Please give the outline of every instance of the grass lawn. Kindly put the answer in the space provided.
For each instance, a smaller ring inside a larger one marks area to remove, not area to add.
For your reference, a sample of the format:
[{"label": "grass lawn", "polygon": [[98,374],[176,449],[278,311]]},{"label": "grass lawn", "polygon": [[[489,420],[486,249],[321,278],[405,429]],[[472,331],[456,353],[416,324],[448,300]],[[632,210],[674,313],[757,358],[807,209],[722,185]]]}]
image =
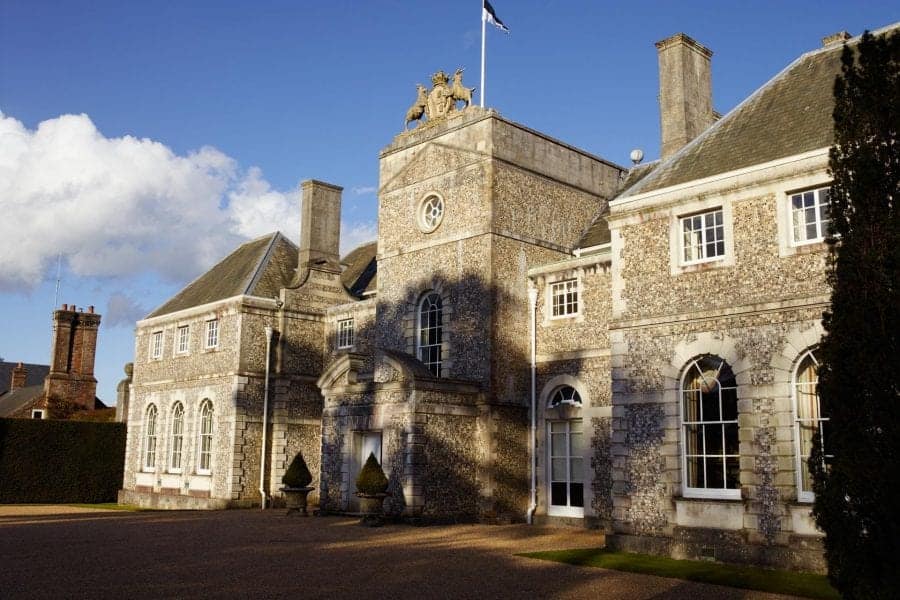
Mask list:
[{"label": "grass lawn", "polygon": [[830,585],[825,576],[703,561],[677,560],[671,558],[610,551],[600,548],[525,553],[520,556],[570,564],[639,573],[752,590],[830,600],[840,600],[840,595]]}]

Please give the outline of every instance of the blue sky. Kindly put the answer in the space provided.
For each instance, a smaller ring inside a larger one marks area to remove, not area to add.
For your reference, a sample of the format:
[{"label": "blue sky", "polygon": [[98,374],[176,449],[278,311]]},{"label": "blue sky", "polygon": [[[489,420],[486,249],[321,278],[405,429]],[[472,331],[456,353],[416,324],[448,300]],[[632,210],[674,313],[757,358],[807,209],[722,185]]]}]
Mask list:
[{"label": "blue sky", "polygon": [[[309,177],[344,185],[343,229],[344,249],[375,237],[379,151],[402,129],[403,116],[415,97],[415,83],[428,83],[432,72],[465,67],[465,85],[479,86],[480,2],[407,2],[385,0],[314,2],[298,0],[143,2],[0,0],[0,263],[0,354],[5,360],[48,363],[58,253],[63,255],[59,302],[93,305],[103,314],[97,360],[98,396],[112,404],[123,364],[133,356],[133,323],[242,241],[277,228],[297,239],[298,182]],[[900,21],[898,2],[629,2],[497,0],[491,3],[512,34],[488,29],[487,103],[506,117],[623,165],[632,148],[642,148],[648,160],[658,156],[657,63],[653,42],[683,31],[712,49],[714,107],[724,114],[803,52],[818,47],[823,36],[843,29],[855,34]]]}]

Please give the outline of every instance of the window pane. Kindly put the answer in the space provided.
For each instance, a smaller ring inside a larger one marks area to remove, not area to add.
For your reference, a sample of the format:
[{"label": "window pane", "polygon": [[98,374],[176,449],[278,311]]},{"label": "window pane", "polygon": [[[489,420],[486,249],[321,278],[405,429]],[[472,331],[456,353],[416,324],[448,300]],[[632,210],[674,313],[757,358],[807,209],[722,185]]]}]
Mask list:
[{"label": "window pane", "polygon": [[739,445],[738,424],[734,423],[726,424],[724,426],[725,453],[731,455],[735,455],[739,454]]},{"label": "window pane", "polygon": [[706,487],[713,488],[724,488],[724,468],[723,459],[716,457],[709,457],[706,459],[707,479]]},{"label": "window pane", "polygon": [[700,457],[696,456],[686,456],[687,475],[686,478],[687,486],[697,488],[704,487],[704,481],[703,464]]},{"label": "window pane", "polygon": [[553,482],[551,485],[551,504],[558,506],[567,506],[567,484],[564,482]]},{"label": "window pane", "polygon": [[570,436],[570,453],[574,455],[580,455],[582,451],[583,447],[583,437],[581,433],[572,432]]},{"label": "window pane", "polygon": [[718,388],[711,392],[702,394],[701,398],[702,402],[702,410],[701,417],[703,421],[717,421],[721,420],[720,407],[720,400]]},{"label": "window pane", "polygon": [[566,436],[563,434],[551,434],[551,451],[553,456],[566,456]]},{"label": "window pane", "polygon": [[739,461],[738,457],[728,457],[726,460],[726,487],[729,489],[740,489],[739,474]]},{"label": "window pane", "polygon": [[565,458],[553,458],[551,462],[551,481],[561,481],[565,482],[567,479],[567,462]]},{"label": "window pane", "polygon": [[701,454],[703,450],[703,442],[701,425],[687,425],[685,428],[685,443],[686,453],[692,455]]},{"label": "window pane", "polygon": [[723,387],[721,390],[722,408],[722,420],[731,421],[737,420],[737,390],[734,388]]},{"label": "window pane", "polygon": [[705,454],[712,454],[719,455],[723,454],[723,434],[722,425],[718,424],[712,425],[703,425],[706,445]]},{"label": "window pane", "polygon": [[551,433],[564,433],[566,430],[566,423],[562,421],[554,421],[550,423]]},{"label": "window pane", "polygon": [[579,457],[574,457],[570,459],[570,467],[571,481],[575,482],[579,482],[583,481],[583,459]]},{"label": "window pane", "polygon": [[584,507],[584,492],[582,483],[570,483],[570,505],[574,507]]}]

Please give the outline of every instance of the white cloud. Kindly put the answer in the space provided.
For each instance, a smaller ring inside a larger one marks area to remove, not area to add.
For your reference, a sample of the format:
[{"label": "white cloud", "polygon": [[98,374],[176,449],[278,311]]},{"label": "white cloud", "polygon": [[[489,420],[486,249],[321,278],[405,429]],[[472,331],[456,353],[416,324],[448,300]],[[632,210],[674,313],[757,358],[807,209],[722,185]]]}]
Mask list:
[{"label": "white cloud", "polygon": [[147,315],[150,311],[141,305],[130,296],[122,292],[115,292],[109,296],[106,311],[103,315],[102,319],[104,325],[109,327],[124,326],[132,327],[136,321]]},{"label": "white cloud", "polygon": [[29,291],[36,287],[59,252],[63,255],[71,272],[80,277],[116,277],[155,273],[176,283],[191,279],[235,247],[240,241],[282,228],[296,241],[299,221],[299,192],[274,191],[256,167],[243,172],[236,161],[212,146],[181,156],[159,142],[131,137],[105,138],[86,115],[64,115],[40,123],[35,130],[28,130],[20,121],[0,113],[0,246],[0,291]]},{"label": "white cloud", "polygon": [[353,187],[352,192],[356,195],[366,195],[374,193],[377,191],[377,187],[373,186],[360,186],[358,187]]},{"label": "white cloud", "polygon": [[353,224],[342,222],[341,233],[341,242],[340,253],[344,255],[360,245],[377,239],[377,223],[364,222]]}]

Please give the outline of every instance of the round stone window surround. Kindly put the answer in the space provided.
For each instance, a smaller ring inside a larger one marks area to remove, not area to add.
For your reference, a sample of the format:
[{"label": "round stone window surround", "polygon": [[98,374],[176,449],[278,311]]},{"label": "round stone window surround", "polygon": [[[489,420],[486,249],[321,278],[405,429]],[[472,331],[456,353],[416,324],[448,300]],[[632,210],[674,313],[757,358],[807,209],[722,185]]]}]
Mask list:
[{"label": "round stone window surround", "polygon": [[445,210],[445,201],[441,194],[432,191],[425,194],[419,202],[416,209],[416,221],[418,226],[423,233],[431,233],[437,229],[442,223]]}]

